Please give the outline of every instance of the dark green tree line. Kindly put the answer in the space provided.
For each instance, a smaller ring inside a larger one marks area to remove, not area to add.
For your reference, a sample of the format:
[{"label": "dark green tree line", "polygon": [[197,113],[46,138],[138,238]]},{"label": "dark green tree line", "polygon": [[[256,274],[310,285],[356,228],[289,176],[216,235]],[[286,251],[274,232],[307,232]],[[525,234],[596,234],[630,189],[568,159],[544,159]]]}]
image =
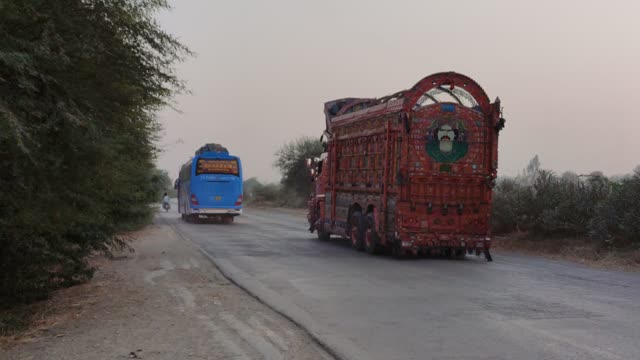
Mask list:
[{"label": "dark green tree line", "polygon": [[118,231],[148,221],[152,215],[148,203],[157,200],[157,174],[153,162],[157,150],[154,145],[159,128],[153,113],[166,104],[171,95],[184,89],[172,66],[190,51],[159,27],[153,17],[156,11],[168,7],[164,0],[2,0],[0,4],[0,305],[46,297],[50,289],[84,280],[92,274],[85,257],[96,251],[106,252],[119,243],[115,235]]},{"label": "dark green tree line", "polygon": [[619,178],[607,178],[600,172],[579,176],[572,173],[565,173],[561,176],[556,176],[553,172],[539,168],[539,162],[536,156],[525,173],[518,177],[500,179],[494,191],[493,216],[493,227],[495,232],[504,233],[515,231],[522,231],[545,236],[565,236],[589,238],[605,246],[614,247],[640,246],[640,166],[632,174]]}]

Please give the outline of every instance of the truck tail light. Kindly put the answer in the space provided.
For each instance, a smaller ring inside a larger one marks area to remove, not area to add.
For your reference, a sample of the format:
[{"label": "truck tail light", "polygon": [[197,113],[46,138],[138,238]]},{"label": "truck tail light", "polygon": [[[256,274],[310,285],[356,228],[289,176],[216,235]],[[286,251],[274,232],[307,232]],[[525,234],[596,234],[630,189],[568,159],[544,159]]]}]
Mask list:
[{"label": "truck tail light", "polygon": [[195,194],[192,194],[191,197],[191,201],[192,205],[200,206],[199,205],[199,203],[197,198]]},{"label": "truck tail light", "polygon": [[235,206],[241,206],[243,201],[243,195],[239,195],[235,203]]}]

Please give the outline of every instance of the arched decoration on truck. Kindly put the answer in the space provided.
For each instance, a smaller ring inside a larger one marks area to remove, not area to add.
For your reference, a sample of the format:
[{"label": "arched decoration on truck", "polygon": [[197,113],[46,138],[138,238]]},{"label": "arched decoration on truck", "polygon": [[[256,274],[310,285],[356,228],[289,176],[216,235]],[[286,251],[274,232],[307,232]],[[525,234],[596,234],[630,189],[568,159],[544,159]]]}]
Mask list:
[{"label": "arched decoration on truck", "polygon": [[351,239],[354,248],[375,253],[385,249],[399,255],[423,253],[462,256],[467,253],[486,256],[489,261],[491,241],[490,220],[493,180],[497,177],[498,135],[504,125],[499,99],[492,103],[482,88],[472,78],[452,72],[442,72],[425,77],[409,89],[378,98],[345,98],[325,102],[326,128],[323,135],[327,138],[322,171],[310,167],[314,187],[309,202],[309,230],[318,232],[321,239],[336,235]]},{"label": "arched decoration on truck", "polygon": [[404,107],[406,111],[413,110],[422,105],[426,100],[431,100],[435,103],[439,103],[443,102],[435,98],[436,94],[445,93],[451,95],[458,103],[464,106],[473,108],[477,106],[483,113],[488,114],[491,112],[490,100],[484,90],[472,79],[464,75],[453,72],[442,72],[425,77],[413,86],[405,95],[405,100]]}]

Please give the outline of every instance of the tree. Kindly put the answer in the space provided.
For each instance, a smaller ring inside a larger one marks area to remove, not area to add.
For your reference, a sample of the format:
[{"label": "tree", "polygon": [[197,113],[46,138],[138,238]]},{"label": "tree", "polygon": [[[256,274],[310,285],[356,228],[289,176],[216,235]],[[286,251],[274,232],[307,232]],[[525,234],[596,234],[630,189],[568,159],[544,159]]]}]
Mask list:
[{"label": "tree", "polygon": [[46,297],[50,289],[84,280],[93,272],[84,259],[88,254],[98,251],[106,252],[120,243],[115,235],[119,230],[148,221],[152,215],[148,203],[155,200],[154,175],[155,142],[159,128],[154,112],[166,104],[172,94],[184,90],[183,84],[175,75],[173,65],[190,53],[186,48],[160,28],[152,17],[156,10],[168,7],[165,0],[5,0],[0,3],[0,184],[0,303],[33,300]]},{"label": "tree", "polygon": [[257,187],[261,186],[261,184],[256,177],[251,177],[243,182],[243,189],[244,195],[243,193],[244,201],[246,202],[250,202],[253,200],[254,196],[254,192]]},{"label": "tree", "polygon": [[276,152],[276,158],[275,165],[280,171],[282,175],[281,183],[287,188],[294,192],[295,195],[301,198],[307,198],[310,188],[310,176],[306,167],[306,159],[311,158],[319,157],[323,150],[322,143],[316,139],[309,137],[302,137],[285,144]]},{"label": "tree", "polygon": [[157,201],[159,202],[165,192],[171,192],[173,189],[172,183],[167,171],[166,170],[154,169],[151,174],[149,199],[152,201]]},{"label": "tree", "polygon": [[540,169],[540,165],[539,156],[535,155],[530,161],[528,165],[527,164],[526,172],[527,174],[535,177]]}]

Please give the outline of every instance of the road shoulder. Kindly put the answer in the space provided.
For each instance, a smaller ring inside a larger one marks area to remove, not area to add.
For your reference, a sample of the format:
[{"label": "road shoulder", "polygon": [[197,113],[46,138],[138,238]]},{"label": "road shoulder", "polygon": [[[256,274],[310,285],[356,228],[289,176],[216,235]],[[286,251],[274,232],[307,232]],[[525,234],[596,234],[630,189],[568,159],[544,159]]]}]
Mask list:
[{"label": "road shoulder", "polygon": [[54,296],[48,311],[31,331],[7,344],[1,357],[9,359],[120,359],[132,358],[163,359],[328,359],[332,358],[302,329],[266,306],[227,280],[198,250],[193,244],[182,239],[168,225],[158,224],[149,227],[138,234],[131,245],[137,250],[133,253],[124,253],[112,260],[104,260],[93,281],[87,284],[65,290]]}]

